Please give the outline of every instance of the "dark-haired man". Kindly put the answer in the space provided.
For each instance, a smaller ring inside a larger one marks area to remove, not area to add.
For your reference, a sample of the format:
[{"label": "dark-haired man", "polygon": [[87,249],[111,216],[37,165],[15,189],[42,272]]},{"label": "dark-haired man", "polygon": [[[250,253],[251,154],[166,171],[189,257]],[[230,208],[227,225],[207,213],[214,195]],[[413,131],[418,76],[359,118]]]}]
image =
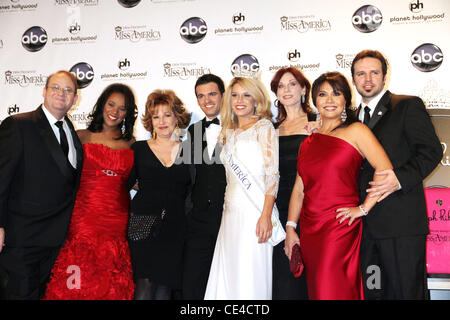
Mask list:
[{"label": "dark-haired man", "polygon": [[39,299],[43,297],[45,289],[53,264],[65,239],[70,220],[82,165],[82,147],[72,124],[65,114],[77,101],[77,78],[69,71],[59,71],[48,77],[43,93],[44,103],[34,111],[15,115],[7,118],[0,124],[0,143],[2,151],[0,153],[0,299]]},{"label": "dark-haired man", "polygon": [[358,112],[359,119],[371,129],[382,145],[395,169],[377,172],[385,178],[377,183],[372,181],[374,170],[366,160],[363,164],[360,176],[360,196],[362,202],[367,195],[382,196],[377,204],[363,220],[363,233],[361,249],[361,260],[365,295],[365,299],[424,299],[428,297],[425,260],[426,236],[429,231],[424,193],[422,181],[432,172],[442,158],[442,148],[423,102],[419,97],[393,94],[384,88],[387,70],[387,61],[379,51],[365,50],[355,56],[351,68],[353,83],[363,100]]},{"label": "dark-haired man", "polygon": [[195,175],[193,188],[191,197],[192,201],[192,209],[188,217],[188,236],[185,244],[183,276],[183,299],[202,300],[205,292],[216,241],[220,225],[223,207],[226,182],[225,171],[219,158],[220,152],[220,146],[217,142],[221,129],[219,117],[222,96],[225,90],[224,83],[218,76],[211,74],[206,74],[197,79],[195,86],[195,92],[198,104],[204,113],[206,118],[191,125],[188,130],[191,144],[192,160]]}]

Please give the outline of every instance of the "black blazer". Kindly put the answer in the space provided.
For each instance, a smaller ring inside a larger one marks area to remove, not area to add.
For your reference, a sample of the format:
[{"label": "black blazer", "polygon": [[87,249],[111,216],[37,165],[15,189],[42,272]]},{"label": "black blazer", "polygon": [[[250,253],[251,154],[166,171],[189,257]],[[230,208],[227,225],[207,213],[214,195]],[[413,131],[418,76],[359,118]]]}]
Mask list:
[{"label": "black blazer", "polygon": [[55,135],[43,111],[41,106],[34,111],[15,115],[6,119],[0,125],[0,227],[5,227],[5,244],[14,247],[39,246],[59,246],[64,242],[72,213],[76,189],[78,188],[82,165],[83,151],[81,143],[69,119],[65,118],[70,128],[77,155],[77,169],[73,168],[65,156]]},{"label": "black blazer", "polygon": [[191,148],[191,168],[192,180],[194,184],[191,196],[191,202],[192,209],[190,213],[190,226],[217,234],[220,224],[221,216],[223,209],[224,197],[226,182],[225,169],[219,158],[221,150],[221,145],[217,143],[211,159],[207,151],[207,143],[205,133],[205,125],[206,118],[195,123],[188,128],[188,138]]},{"label": "black blazer", "polygon": [[[429,230],[423,186],[422,182],[433,170],[437,166],[443,155],[442,148],[431,121],[423,102],[419,97],[392,94],[388,90],[378,103],[368,125],[382,145],[392,163],[396,175],[401,185],[401,189],[393,193],[375,206],[363,220],[365,229],[375,238],[385,238],[402,236],[423,235],[428,234]],[[374,170],[367,161],[363,161],[359,182],[360,195],[362,203],[367,195],[365,191],[373,178]]]}]

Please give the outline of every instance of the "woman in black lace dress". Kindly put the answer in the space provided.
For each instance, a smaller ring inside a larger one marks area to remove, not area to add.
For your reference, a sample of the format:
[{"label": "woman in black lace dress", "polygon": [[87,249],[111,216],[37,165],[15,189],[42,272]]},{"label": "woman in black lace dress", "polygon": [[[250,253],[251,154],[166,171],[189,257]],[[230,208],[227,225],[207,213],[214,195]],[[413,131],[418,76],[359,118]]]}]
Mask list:
[{"label": "woman in black lace dress", "polygon": [[[280,176],[279,189],[276,201],[280,216],[281,223],[285,226],[287,221],[290,197],[297,173],[297,157],[300,146],[304,139],[309,135],[309,131],[316,126],[314,113],[309,104],[309,97],[311,85],[302,72],[293,67],[279,69],[271,81],[271,90],[278,96],[275,102],[278,112],[275,126],[278,130],[279,138],[279,170]],[[297,300],[308,299],[305,277],[303,273],[299,278],[295,278],[290,271],[288,258],[284,250],[284,241],[275,247],[273,253],[273,285],[272,296],[274,300]],[[297,233],[300,226],[297,226]]]}]

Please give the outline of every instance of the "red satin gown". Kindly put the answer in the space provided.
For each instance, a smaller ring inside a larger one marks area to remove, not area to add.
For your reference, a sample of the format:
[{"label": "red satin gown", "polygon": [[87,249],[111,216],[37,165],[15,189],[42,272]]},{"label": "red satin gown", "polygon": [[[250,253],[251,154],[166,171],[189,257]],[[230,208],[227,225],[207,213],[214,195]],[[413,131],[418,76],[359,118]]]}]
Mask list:
[{"label": "red satin gown", "polygon": [[130,149],[114,150],[100,144],[87,143],[83,145],[84,151],[84,161],[80,184],[66,241],[52,270],[51,279],[48,284],[45,299],[94,300],[120,300],[133,298],[134,288],[128,243],[126,237],[126,231],[129,209],[129,194],[126,188],[126,182],[134,162],[134,152]]},{"label": "red satin gown", "polygon": [[362,161],[362,157],[354,147],[342,139],[317,133],[309,137],[302,143],[298,157],[297,168],[304,185],[304,199],[300,219],[300,246],[305,268],[309,298],[317,300],[354,300],[363,299],[362,277],[360,267],[360,247],[362,231],[362,224],[361,219],[356,219],[352,225],[348,226],[348,219],[340,225],[339,219],[335,219],[337,209],[343,207],[353,207],[359,205],[358,187],[357,182]]}]

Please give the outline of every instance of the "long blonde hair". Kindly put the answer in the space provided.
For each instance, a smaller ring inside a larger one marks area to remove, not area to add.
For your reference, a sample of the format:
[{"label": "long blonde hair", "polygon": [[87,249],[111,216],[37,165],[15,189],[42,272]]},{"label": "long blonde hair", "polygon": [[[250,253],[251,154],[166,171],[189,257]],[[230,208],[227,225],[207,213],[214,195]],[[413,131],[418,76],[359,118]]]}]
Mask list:
[{"label": "long blonde hair", "polygon": [[260,80],[252,79],[251,78],[235,77],[231,81],[226,90],[223,97],[220,115],[222,124],[222,129],[218,140],[224,144],[226,143],[226,135],[227,131],[236,129],[238,124],[237,118],[232,109],[231,96],[233,86],[237,84],[247,91],[252,97],[256,103],[254,118],[258,120],[264,118],[270,120],[272,119],[271,104],[269,96],[264,86]]}]

